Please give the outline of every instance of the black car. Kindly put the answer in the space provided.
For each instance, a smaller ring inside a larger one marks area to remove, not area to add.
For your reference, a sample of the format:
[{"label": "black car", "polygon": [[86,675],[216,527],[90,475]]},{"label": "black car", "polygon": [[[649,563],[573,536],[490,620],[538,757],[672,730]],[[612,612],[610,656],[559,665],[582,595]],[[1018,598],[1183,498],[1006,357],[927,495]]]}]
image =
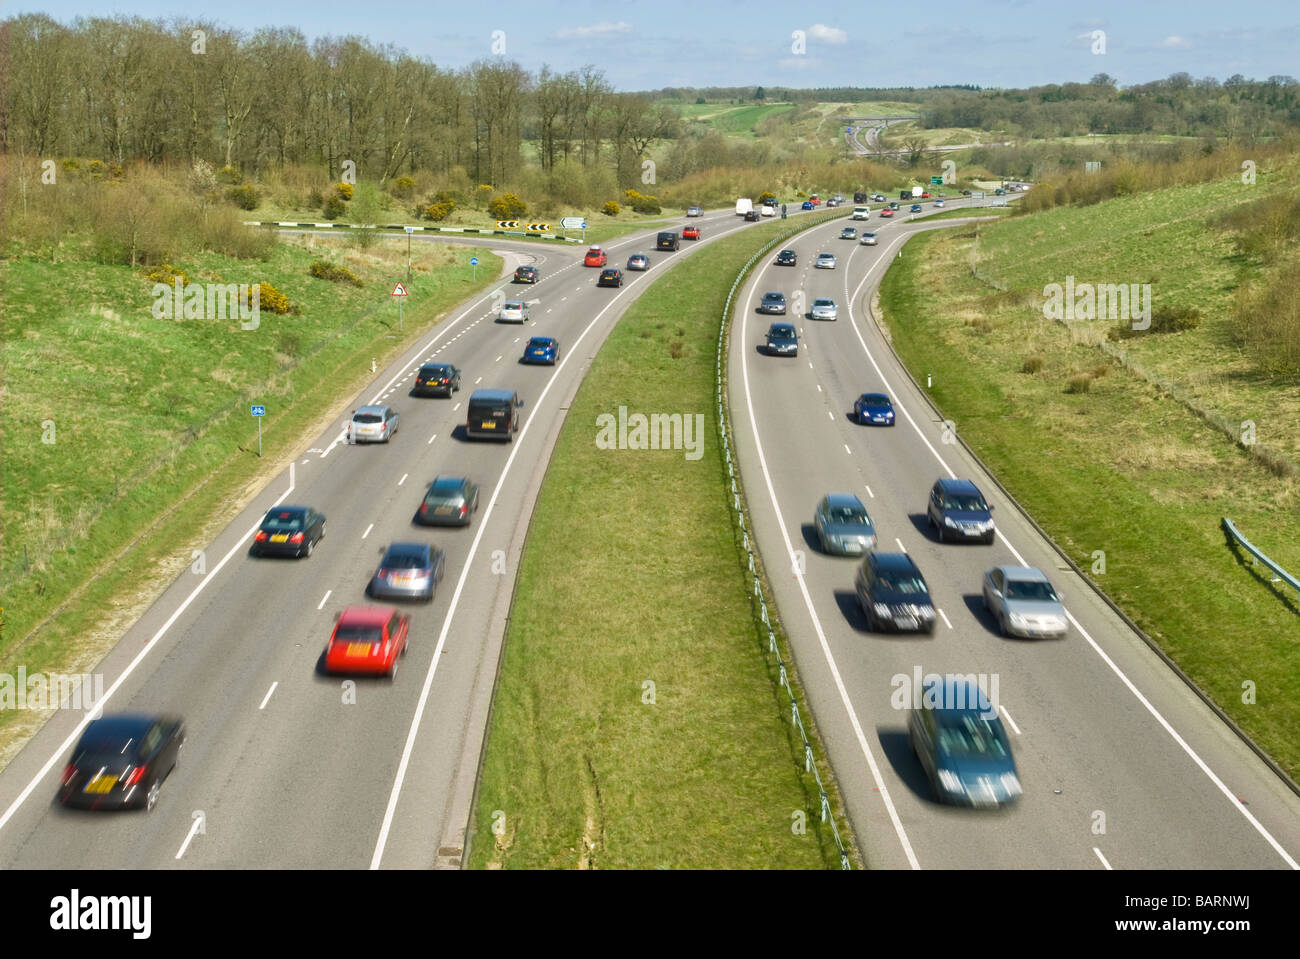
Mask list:
[{"label": "black car", "polygon": [[450,364],[436,363],[428,363],[421,366],[416,375],[412,392],[416,395],[430,395],[450,398],[454,392],[459,391],[462,371]]},{"label": "black car", "polygon": [[855,589],[859,603],[872,631],[884,630],[933,632],[936,613],[927,585],[919,569],[907,553],[885,553],[871,550],[862,562],[856,576]]},{"label": "black car", "polygon": [[756,222],[760,220],[760,212],[752,209],[744,214],[744,221],[749,222]]},{"label": "black car", "polygon": [[310,506],[279,506],[268,511],[255,535],[251,549],[252,554],[258,556],[272,555],[311,556],[315,546],[325,534],[326,517]]},{"label": "black car", "polygon": [[657,236],[656,248],[659,250],[675,251],[679,249],[680,239],[679,234],[671,231],[659,232]]},{"label": "black car", "polygon": [[995,536],[995,524],[991,514],[992,508],[986,501],[979,489],[969,480],[953,478],[941,478],[933,485],[927,505],[927,518],[931,526],[937,529],[940,542],[945,542],[950,538],[961,540],[977,539],[985,544],[991,544]]},{"label": "black car", "polygon": [[597,285],[603,287],[621,287],[623,283],[623,275],[620,269],[614,268],[607,268],[602,271],[598,279]]},{"label": "black car", "polygon": [[758,308],[758,312],[766,314],[774,314],[785,315],[787,311],[787,303],[785,295],[780,292],[771,291],[765,293]]},{"label": "black car", "polygon": [[143,808],[151,811],[156,805],[161,784],[176,765],[185,739],[183,722],[177,717],[136,714],[114,714],[92,721],[83,732],[62,775],[57,799],[62,805],[96,809]]},{"label": "black car", "polygon": [[865,204],[867,201],[867,194],[863,192],[855,192],[853,196],[854,204],[857,205]]},{"label": "black car", "polygon": [[790,249],[786,249],[779,252],[775,260],[775,265],[788,266],[797,266],[797,255],[795,251]]},{"label": "black car", "polygon": [[469,525],[479,502],[479,487],[466,477],[438,476],[430,486],[414,520],[422,525]]},{"label": "black car", "polygon": [[514,282],[519,283],[536,283],[539,278],[538,270],[534,266],[528,265],[524,265],[517,268],[514,273]]},{"label": "black car", "polygon": [[770,355],[781,355],[796,356],[798,352],[798,341],[796,329],[792,323],[779,321],[771,323],[766,340],[766,352]]}]

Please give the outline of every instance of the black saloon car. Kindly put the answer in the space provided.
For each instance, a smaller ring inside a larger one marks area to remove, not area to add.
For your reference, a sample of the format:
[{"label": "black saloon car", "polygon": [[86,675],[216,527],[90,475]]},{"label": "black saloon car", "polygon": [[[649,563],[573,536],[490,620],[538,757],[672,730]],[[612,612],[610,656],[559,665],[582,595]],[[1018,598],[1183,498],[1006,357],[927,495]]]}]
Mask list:
[{"label": "black saloon car", "polygon": [[114,714],[92,721],[83,732],[62,775],[58,795],[60,804],[92,809],[155,808],[161,784],[176,765],[185,738],[183,722],[177,717],[130,714]]}]

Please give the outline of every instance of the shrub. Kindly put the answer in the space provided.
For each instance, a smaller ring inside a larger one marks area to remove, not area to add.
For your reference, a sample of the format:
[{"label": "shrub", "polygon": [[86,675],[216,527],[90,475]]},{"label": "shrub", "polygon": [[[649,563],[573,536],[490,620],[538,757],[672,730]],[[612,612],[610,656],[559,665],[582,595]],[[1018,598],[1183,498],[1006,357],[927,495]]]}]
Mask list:
[{"label": "shrub", "polygon": [[396,196],[402,198],[409,197],[414,190],[415,186],[415,182],[413,178],[404,176],[396,178],[392,185],[392,193]]},{"label": "shrub", "polygon": [[242,175],[239,170],[231,166],[223,166],[216,174],[217,181],[223,183],[233,185],[239,185],[242,181]]},{"label": "shrub", "polygon": [[341,182],[335,185],[336,195],[344,201],[349,201],[353,198],[354,192],[354,187],[351,183]]},{"label": "shrub", "polygon": [[250,184],[232,187],[227,192],[227,198],[236,206],[242,209],[250,211],[256,209],[260,202],[260,196],[258,190]]},{"label": "shrub", "polygon": [[657,214],[662,212],[661,205],[656,197],[642,194],[634,189],[627,189],[624,194],[635,212],[646,214]]},{"label": "shrub", "polygon": [[454,208],[454,201],[446,200],[448,201],[440,201],[427,205],[422,209],[417,211],[420,216],[425,219],[435,221],[440,221],[445,219],[450,215]]},{"label": "shrub", "polygon": [[165,262],[150,270],[146,275],[149,280],[154,283],[162,283],[172,287],[177,276],[181,279],[182,287],[189,283],[188,276],[181,270],[174,268],[169,264]]},{"label": "shrub", "polygon": [[488,205],[488,213],[497,219],[504,220],[511,220],[518,219],[526,215],[527,206],[515,193],[506,193],[501,196],[493,199]]},{"label": "shrub", "polygon": [[473,200],[474,204],[480,209],[484,208],[491,197],[493,189],[490,185],[481,184],[474,190]]},{"label": "shrub", "polygon": [[757,201],[760,205],[766,200],[776,200],[776,194],[771,191],[764,191],[757,197]]},{"label": "shrub", "polygon": [[1086,393],[1090,391],[1092,381],[1092,377],[1086,373],[1081,373],[1069,377],[1063,392],[1070,394],[1075,394]]},{"label": "shrub", "polygon": [[601,211],[606,215],[611,216],[615,216],[619,215],[621,209],[620,204],[616,201],[610,200],[605,203]]},{"label": "shrub", "polygon": [[1033,355],[1026,358],[1022,363],[1021,372],[1028,374],[1037,374],[1043,369],[1044,363],[1044,358],[1040,355]]},{"label": "shrub", "polygon": [[1195,307],[1165,307],[1153,308],[1149,327],[1144,330],[1133,328],[1131,320],[1109,330],[1107,335],[1111,340],[1132,338],[1147,333],[1154,334],[1175,333],[1198,328],[1203,319],[1203,314]]},{"label": "shrub", "polygon": [[324,196],[320,189],[313,187],[309,192],[307,196],[307,206],[310,208],[318,208],[323,206],[324,200]]},{"label": "shrub", "polygon": [[259,309],[278,314],[285,314],[291,311],[292,305],[287,296],[269,283],[261,282],[259,286]]},{"label": "shrub", "polygon": [[1108,375],[1111,370],[1110,364],[1106,363],[1101,363],[1096,365],[1090,370],[1088,371],[1090,376],[1094,378],[1100,378]]},{"label": "shrub", "polygon": [[324,218],[332,221],[343,215],[346,211],[346,202],[336,194],[331,196],[325,203],[323,209]]},{"label": "shrub", "polygon": [[364,283],[347,268],[329,263],[323,260],[318,260],[313,262],[309,268],[309,274],[314,277],[335,282],[345,282],[357,287],[363,287]]}]

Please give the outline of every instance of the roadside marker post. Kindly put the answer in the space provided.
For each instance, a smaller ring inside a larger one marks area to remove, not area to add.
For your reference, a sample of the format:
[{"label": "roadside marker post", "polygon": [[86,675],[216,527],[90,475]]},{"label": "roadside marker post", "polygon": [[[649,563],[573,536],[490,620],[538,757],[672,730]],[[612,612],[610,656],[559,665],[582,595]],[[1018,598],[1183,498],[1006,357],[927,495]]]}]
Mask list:
[{"label": "roadside marker post", "polygon": [[250,412],[253,417],[256,418],[258,425],[258,453],[259,459],[262,455],[262,419],[266,414],[266,410],[264,405],[251,405]]}]

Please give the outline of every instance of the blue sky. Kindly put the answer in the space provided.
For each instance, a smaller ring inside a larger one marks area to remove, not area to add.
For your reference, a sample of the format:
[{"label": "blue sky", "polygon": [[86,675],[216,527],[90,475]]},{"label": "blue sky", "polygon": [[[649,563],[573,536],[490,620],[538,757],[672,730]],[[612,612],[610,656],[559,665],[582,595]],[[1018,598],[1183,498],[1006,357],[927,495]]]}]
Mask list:
[{"label": "blue sky", "polygon": [[[926,86],[953,83],[1006,87],[1086,80],[1103,71],[1127,86],[1185,71],[1196,77],[1300,75],[1300,4],[1143,0],[1062,3],[1025,0],[891,4],[829,0],[814,3],[663,0],[622,3],[565,0],[561,2],[352,2],[288,0],[274,4],[236,0],[200,5],[144,0],[124,4],[56,0],[40,4],[8,3],[4,11],[40,11],[66,22],[76,17],[121,13],[146,17],[205,16],[231,27],[296,26],[309,37],[358,33],[378,43],[391,43],[452,69],[493,54],[493,31],[504,32],[505,56],[534,71],[544,63],[564,72],[589,63],[601,68],[617,89],[656,89],[666,86]],[[1104,31],[1105,53],[1095,52],[1097,30]],[[803,31],[803,52],[795,52],[794,31]]]}]

